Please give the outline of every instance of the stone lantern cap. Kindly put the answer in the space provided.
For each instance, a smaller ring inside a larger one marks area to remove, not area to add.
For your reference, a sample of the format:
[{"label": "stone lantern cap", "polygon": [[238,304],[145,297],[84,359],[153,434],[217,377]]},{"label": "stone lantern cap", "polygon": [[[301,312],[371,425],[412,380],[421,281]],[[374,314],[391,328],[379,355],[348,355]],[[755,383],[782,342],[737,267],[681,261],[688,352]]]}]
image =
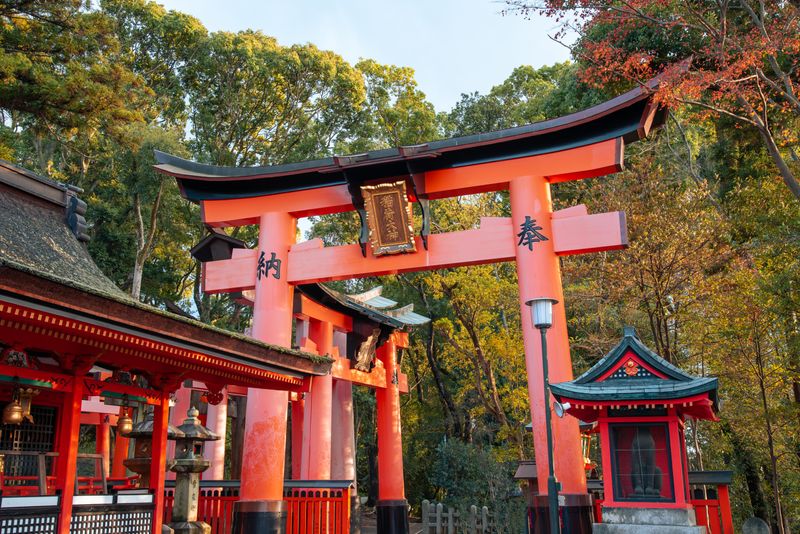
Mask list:
[{"label": "stone lantern cap", "polygon": [[[145,415],[144,420],[134,425],[130,433],[125,437],[130,438],[152,438],[154,427],[154,415],[152,411],[148,410]],[[184,437],[183,433],[179,428],[170,424],[168,425],[167,438],[169,440],[176,440]]]},{"label": "stone lantern cap", "polygon": [[195,407],[191,407],[187,413],[188,418],[176,429],[183,434],[180,438],[195,441],[212,441],[219,440],[221,436],[219,436],[201,424],[199,418],[198,419],[199,412]]}]

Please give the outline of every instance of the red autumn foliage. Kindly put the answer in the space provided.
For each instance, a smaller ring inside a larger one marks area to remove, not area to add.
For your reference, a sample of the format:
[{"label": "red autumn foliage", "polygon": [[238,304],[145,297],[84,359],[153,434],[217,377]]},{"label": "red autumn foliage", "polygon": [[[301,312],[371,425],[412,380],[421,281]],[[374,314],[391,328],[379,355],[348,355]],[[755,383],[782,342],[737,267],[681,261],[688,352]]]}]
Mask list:
[{"label": "red autumn foliage", "polygon": [[595,86],[642,83],[658,75],[662,77],[656,98],[671,106],[689,106],[702,115],[724,115],[755,128],[784,180],[795,196],[800,200],[800,185],[796,177],[800,164],[798,130],[800,123],[800,99],[797,92],[800,79],[800,2],[784,0],[543,0],[537,3],[524,0],[508,0],[509,9],[526,15],[543,14],[559,21],[560,29],[553,38],[564,41],[577,34],[577,43],[572,47],[574,55],[583,65],[582,80]]}]

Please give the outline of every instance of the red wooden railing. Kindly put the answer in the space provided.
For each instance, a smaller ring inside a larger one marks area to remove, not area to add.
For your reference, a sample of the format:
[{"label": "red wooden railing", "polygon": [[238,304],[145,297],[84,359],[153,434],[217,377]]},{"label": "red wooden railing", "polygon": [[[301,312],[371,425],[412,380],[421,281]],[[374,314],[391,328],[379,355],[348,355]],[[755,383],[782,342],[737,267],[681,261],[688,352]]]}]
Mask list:
[{"label": "red wooden railing", "polygon": [[[695,509],[698,526],[705,526],[709,534],[734,534],[729,492],[732,475],[730,471],[689,472],[689,482],[695,498],[689,500]],[[596,480],[590,480],[588,485],[594,496],[593,503],[594,518],[597,523],[602,523],[602,484]]]},{"label": "red wooden railing", "polygon": [[[287,534],[347,534],[350,530],[350,481],[285,481],[284,499],[287,503]],[[198,508],[198,520],[203,521],[211,526],[211,534],[231,534],[234,503],[239,500],[239,481],[222,481],[202,480]],[[172,508],[174,501],[174,481],[168,481],[169,486],[165,490],[165,504],[164,523],[170,522],[172,517]]]},{"label": "red wooden railing", "polygon": [[733,524],[729,493],[729,484],[716,483],[716,491],[710,491],[707,487],[706,490],[710,494],[705,497],[715,497],[713,498],[704,498],[692,499],[691,502],[695,509],[698,526],[706,526],[710,534],[734,534]]},{"label": "red wooden railing", "polygon": [[[198,505],[198,521],[203,521],[211,526],[211,534],[230,534],[232,529],[233,507],[235,502],[239,500],[238,489],[238,481],[235,487],[201,487]],[[172,510],[174,502],[174,488],[165,488],[164,524],[172,521]]]},{"label": "red wooden railing", "polygon": [[[3,467],[0,471],[0,492],[6,496],[21,496],[52,495],[56,493],[57,480],[53,473],[55,472],[55,463],[60,455],[54,452],[12,451],[3,449],[0,453],[0,463]],[[77,457],[81,466],[86,466],[89,461],[95,474],[90,476],[78,475],[75,480],[75,490],[77,495],[105,494],[107,490],[107,479],[102,468],[103,457],[99,454],[87,454],[79,453]],[[6,474],[8,471],[13,472],[25,471],[25,468],[15,469],[14,462],[28,461],[27,472],[37,474],[19,475]]]},{"label": "red wooden railing", "polygon": [[287,526],[287,534],[347,534],[350,530],[350,496],[349,481],[345,487],[296,487],[284,489],[284,500],[288,503]]}]

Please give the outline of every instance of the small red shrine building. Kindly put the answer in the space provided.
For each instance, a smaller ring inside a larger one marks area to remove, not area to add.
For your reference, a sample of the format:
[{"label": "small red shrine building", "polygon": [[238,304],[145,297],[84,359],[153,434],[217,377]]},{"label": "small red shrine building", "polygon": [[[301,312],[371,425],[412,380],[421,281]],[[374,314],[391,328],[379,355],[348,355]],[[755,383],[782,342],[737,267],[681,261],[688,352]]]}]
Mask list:
[{"label": "small red shrine building", "polygon": [[[166,444],[170,395],[186,380],[200,381],[213,390],[221,385],[302,393],[310,389],[311,377],[331,374],[331,358],[272,345],[142,304],[117,288],[92,261],[87,249],[86,204],[77,197],[79,190],[44,178],[0,160],[0,404],[21,407],[24,421],[0,426],[0,532],[85,533],[124,531],[133,534],[160,534],[164,509],[164,485],[167,459]],[[139,420],[146,405],[153,407],[153,427],[149,487],[111,492],[103,467],[96,470],[102,476],[84,475],[86,461],[117,465],[128,455],[128,440],[114,430],[121,414],[120,403]],[[78,454],[82,427],[95,426],[98,454]]]},{"label": "small red shrine building", "polygon": [[636,525],[640,532],[649,532],[648,527],[671,526],[670,532],[688,532],[705,533],[705,527],[698,527],[691,500],[684,428],[687,418],[718,421],[717,378],[692,376],[661,358],[642,343],[633,328],[626,327],[621,342],[588,371],[572,381],[550,385],[552,394],[564,407],[566,412],[586,422],[596,422],[601,444],[604,494],[603,507],[603,524],[593,526],[593,532],[618,532],[615,525]]}]

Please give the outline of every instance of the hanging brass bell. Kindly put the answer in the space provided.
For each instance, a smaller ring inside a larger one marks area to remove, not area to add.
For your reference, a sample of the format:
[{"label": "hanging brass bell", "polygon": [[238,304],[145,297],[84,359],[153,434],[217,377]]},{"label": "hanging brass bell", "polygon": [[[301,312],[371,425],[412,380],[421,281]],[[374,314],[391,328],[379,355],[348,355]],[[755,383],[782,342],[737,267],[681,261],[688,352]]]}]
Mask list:
[{"label": "hanging brass bell", "polygon": [[19,425],[23,420],[24,416],[23,409],[19,402],[19,400],[15,398],[10,403],[6,405],[3,411],[3,424],[10,424]]},{"label": "hanging brass bell", "polygon": [[133,426],[133,422],[131,418],[128,414],[127,408],[123,408],[122,413],[119,417],[117,421],[117,432],[122,436],[127,436],[132,430]]}]

